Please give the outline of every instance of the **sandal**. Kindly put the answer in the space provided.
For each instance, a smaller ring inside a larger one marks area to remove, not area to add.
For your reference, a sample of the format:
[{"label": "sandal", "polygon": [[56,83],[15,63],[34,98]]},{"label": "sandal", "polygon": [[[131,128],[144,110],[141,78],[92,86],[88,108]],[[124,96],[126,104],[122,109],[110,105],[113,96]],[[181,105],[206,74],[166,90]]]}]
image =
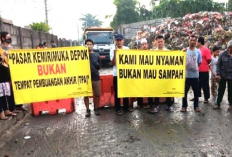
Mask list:
[{"label": "sandal", "polygon": [[207,100],[202,101],[206,104],[210,102]]},{"label": "sandal", "polygon": [[145,107],[144,105],[144,109],[149,109],[150,107],[150,105],[146,105]]},{"label": "sandal", "polygon": [[198,107],[197,107],[193,110],[196,112],[201,112],[200,108]]},{"label": "sandal", "polygon": [[181,112],[187,112],[187,109],[184,107],[182,107],[180,111]]},{"label": "sandal", "polygon": [[0,120],[7,120],[9,118],[7,117],[6,117],[2,112],[0,115]]},{"label": "sandal", "polygon": [[4,114],[6,115],[4,116],[14,116],[12,117],[17,116],[17,114],[12,112],[8,112]]},{"label": "sandal", "polygon": [[216,105],[212,108],[215,110],[219,110],[220,109],[220,105]]},{"label": "sandal", "polygon": [[227,110],[230,111],[232,111],[232,106],[229,106]]}]

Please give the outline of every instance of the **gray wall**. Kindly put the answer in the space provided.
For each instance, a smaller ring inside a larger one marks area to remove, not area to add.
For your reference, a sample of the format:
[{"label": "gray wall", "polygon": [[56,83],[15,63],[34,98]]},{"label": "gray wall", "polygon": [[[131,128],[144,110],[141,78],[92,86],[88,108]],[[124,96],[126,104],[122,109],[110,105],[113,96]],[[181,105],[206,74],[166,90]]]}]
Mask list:
[{"label": "gray wall", "polygon": [[160,18],[162,19],[157,19],[153,20],[145,21],[133,23],[120,25],[118,28],[117,32],[123,35],[125,39],[130,40],[131,40],[132,37],[136,35],[138,31],[140,31],[143,26],[146,25],[151,26],[149,27],[153,26],[157,26],[165,22],[169,19],[171,18]]},{"label": "gray wall", "polygon": [[35,31],[29,29],[23,28],[16,26],[14,26],[11,20],[7,20],[2,18],[0,18],[0,31],[6,31],[10,33],[12,40],[12,46],[16,49],[28,49],[35,48],[37,47],[39,43],[47,42],[50,48],[50,41],[53,40],[57,45],[59,47],[77,46],[78,45],[77,41],[72,41],[61,39],[57,39],[59,38],[55,35],[47,33]]}]

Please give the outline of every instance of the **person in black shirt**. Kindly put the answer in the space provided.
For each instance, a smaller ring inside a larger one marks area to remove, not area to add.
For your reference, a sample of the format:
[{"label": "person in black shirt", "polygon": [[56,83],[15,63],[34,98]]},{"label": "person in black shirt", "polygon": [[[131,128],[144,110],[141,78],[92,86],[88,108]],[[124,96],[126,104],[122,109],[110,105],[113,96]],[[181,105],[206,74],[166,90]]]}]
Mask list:
[{"label": "person in black shirt", "polygon": [[[89,51],[91,73],[91,77],[93,93],[93,97],[94,109],[95,115],[100,115],[100,114],[97,108],[98,108],[100,101],[101,92],[100,83],[100,79],[99,70],[101,67],[101,62],[100,55],[98,53],[94,53],[93,50],[94,43],[91,39],[87,39],[85,42],[85,45],[88,47]],[[84,97],[84,102],[87,110],[86,113],[86,117],[90,117],[91,116],[91,112],[89,108],[89,97]]]}]

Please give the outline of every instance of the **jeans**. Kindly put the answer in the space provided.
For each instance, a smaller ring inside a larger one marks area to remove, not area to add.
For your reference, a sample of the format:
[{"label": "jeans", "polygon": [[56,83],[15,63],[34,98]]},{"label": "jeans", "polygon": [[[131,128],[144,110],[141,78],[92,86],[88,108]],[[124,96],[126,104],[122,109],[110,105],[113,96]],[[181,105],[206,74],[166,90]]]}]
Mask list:
[{"label": "jeans", "polygon": [[228,88],[227,86],[228,92],[228,100],[230,104],[231,107],[232,105],[232,80],[226,80],[223,78],[222,77],[219,83],[218,91],[218,95],[216,101],[217,105],[220,105],[222,101],[226,87],[226,83],[228,84]]},{"label": "jeans", "polygon": [[203,89],[204,97],[205,100],[208,100],[210,97],[209,81],[209,72],[199,72],[199,94],[198,92],[200,98],[201,96],[201,89]]},{"label": "jeans", "polygon": [[187,99],[187,95],[190,88],[191,86],[194,93],[194,109],[198,107],[198,103],[199,97],[198,99],[199,83],[198,78],[186,78],[185,83],[185,94],[183,99],[182,100],[182,108],[187,108],[188,106]]},{"label": "jeans", "polygon": [[[118,98],[118,90],[117,86],[118,88],[117,84],[118,86],[117,81],[117,76],[114,76],[113,79],[114,93],[115,104],[115,108],[116,112],[120,111],[121,107],[120,102],[120,98]],[[123,109],[126,110],[128,109],[129,105],[129,98],[123,98]]]}]

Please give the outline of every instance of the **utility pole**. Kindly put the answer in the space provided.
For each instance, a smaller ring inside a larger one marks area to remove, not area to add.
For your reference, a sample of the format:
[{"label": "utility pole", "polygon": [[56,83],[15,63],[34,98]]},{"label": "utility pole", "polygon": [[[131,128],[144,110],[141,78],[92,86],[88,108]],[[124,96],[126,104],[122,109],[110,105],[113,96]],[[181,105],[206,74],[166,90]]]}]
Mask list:
[{"label": "utility pole", "polygon": [[45,6],[45,15],[46,19],[45,22],[48,26],[48,15],[47,4],[47,0],[44,0]]}]

